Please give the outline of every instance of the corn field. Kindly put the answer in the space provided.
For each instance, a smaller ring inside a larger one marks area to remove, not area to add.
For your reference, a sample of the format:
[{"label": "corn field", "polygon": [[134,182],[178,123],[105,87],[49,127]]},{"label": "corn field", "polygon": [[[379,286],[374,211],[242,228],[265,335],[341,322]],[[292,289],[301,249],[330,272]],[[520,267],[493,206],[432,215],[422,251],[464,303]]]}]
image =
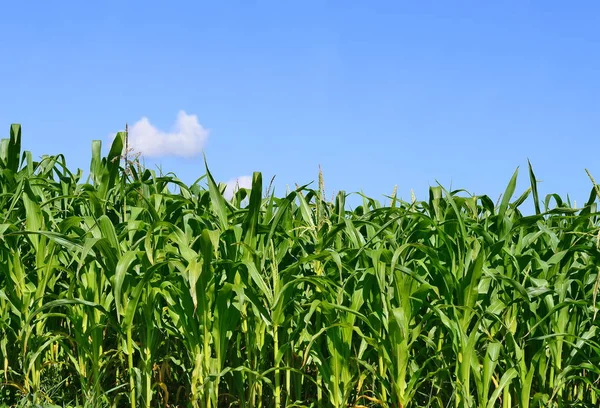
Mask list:
[{"label": "corn field", "polygon": [[[517,171],[497,204],[487,197],[431,186],[428,200],[405,202],[392,195],[386,205],[365,196],[354,210],[347,209],[345,192],[326,200],[322,180],[315,190],[303,185],[279,198],[266,190],[260,173],[254,173],[251,189],[241,189],[230,199],[223,198],[224,184],[217,184],[209,171],[190,187],[171,175],[158,174],[122,157],[126,133],[118,133],[106,157],[102,157],[100,141],[93,141],[89,175],[85,181],[81,170],[72,173],[62,155],[33,158],[31,152],[21,152],[21,126],[13,124],[0,149],[0,406],[89,407],[335,407],[479,407],[598,407],[600,394],[600,348],[597,297],[600,281],[600,225],[597,204],[600,193],[592,178],[590,200],[578,209],[557,195],[539,196],[535,175],[529,165],[530,189],[515,197]],[[524,215],[520,208],[533,201],[532,215]]]}]

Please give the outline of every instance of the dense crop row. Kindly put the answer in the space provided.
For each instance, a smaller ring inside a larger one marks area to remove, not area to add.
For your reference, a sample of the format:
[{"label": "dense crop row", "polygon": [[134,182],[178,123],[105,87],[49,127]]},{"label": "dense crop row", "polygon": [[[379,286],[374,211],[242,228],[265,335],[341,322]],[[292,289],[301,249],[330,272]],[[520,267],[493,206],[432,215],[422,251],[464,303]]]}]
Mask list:
[{"label": "dense crop row", "polygon": [[[276,407],[280,406],[479,407],[595,406],[600,395],[597,291],[600,280],[599,227],[595,188],[585,206],[577,210],[554,195],[539,199],[534,175],[530,168],[531,188],[513,201],[516,172],[497,206],[486,196],[473,197],[434,186],[427,201],[407,203],[393,196],[387,208],[370,198],[350,212],[341,191],[333,201],[324,200],[322,188],[301,187],[281,198],[264,192],[261,174],[254,173],[252,189],[241,189],[232,200],[225,200],[210,173],[191,186],[121,160],[124,134],[118,134],[107,157],[102,158],[100,142],[94,141],[89,181],[68,170],[63,156],[44,157],[35,162],[29,152],[21,153],[20,126],[12,125],[10,138],[2,141],[0,153],[0,405],[50,404],[93,407],[110,406]],[[518,209],[528,197],[534,200],[535,215],[525,216]]]}]

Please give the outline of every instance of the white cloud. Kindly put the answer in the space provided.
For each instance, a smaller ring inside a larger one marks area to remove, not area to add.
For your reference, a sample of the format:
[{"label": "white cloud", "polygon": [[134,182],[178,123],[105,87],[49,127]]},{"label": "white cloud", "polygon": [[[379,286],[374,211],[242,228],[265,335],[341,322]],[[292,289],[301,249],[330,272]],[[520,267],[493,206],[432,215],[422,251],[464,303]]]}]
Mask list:
[{"label": "white cloud", "polygon": [[158,129],[150,123],[147,117],[143,117],[129,128],[129,147],[147,157],[171,156],[192,157],[201,153],[207,139],[209,132],[199,123],[196,115],[188,115],[185,111],[180,111],[171,132],[165,132]]},{"label": "white cloud", "polygon": [[252,186],[252,176],[241,176],[231,180],[226,183],[226,188],[224,193],[224,197],[228,200],[232,198],[235,192],[240,188],[245,188],[250,189]]}]

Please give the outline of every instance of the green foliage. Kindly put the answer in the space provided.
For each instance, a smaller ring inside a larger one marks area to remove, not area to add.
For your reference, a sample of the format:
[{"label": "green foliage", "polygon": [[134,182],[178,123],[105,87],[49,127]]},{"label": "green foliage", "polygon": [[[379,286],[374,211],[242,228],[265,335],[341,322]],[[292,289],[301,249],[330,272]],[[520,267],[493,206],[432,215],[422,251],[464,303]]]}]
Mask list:
[{"label": "green foliage", "polygon": [[[173,176],[161,175],[130,162],[120,163],[125,133],[118,134],[107,157],[102,157],[100,141],[93,142],[89,181],[81,181],[81,171],[72,174],[61,155],[34,160],[29,152],[21,152],[21,127],[15,124],[0,147],[0,404],[7,406],[157,407],[363,407],[560,407],[597,406],[600,393],[600,353],[597,296],[600,283],[600,233],[596,183],[584,208],[573,209],[555,194],[540,200],[534,170],[529,166],[530,188],[515,199],[516,171],[497,207],[488,196],[469,196],[432,186],[428,201],[403,202],[394,195],[388,207],[366,197],[357,209],[347,209],[343,191],[331,202],[325,200],[322,177],[317,190],[302,186],[283,197],[263,196],[263,177],[255,172],[251,189],[241,189],[229,201],[207,168],[205,187],[198,182],[188,187]],[[519,207],[532,195],[535,215],[523,215]]]}]

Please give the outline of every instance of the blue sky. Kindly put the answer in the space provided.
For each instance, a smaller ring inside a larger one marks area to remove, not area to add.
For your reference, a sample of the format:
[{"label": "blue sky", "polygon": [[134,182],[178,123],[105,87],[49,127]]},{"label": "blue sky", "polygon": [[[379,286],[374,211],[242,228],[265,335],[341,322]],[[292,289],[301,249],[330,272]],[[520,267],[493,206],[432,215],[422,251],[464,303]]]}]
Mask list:
[{"label": "blue sky", "polygon": [[0,5],[0,91],[0,130],[6,138],[11,122],[23,123],[23,147],[36,155],[64,153],[72,167],[88,169],[92,139],[102,139],[108,148],[109,135],[123,128],[126,122],[135,127],[139,150],[146,151],[145,165],[174,172],[188,184],[203,174],[202,150],[215,177],[224,182],[262,170],[266,181],[276,174],[276,191],[283,195],[286,186],[315,181],[321,164],[328,193],[362,191],[381,200],[398,184],[399,195],[408,200],[412,188],[419,199],[426,199],[428,186],[439,183],[497,199],[518,165],[521,169],[519,192],[527,187],[527,159],[532,160],[543,193],[568,194],[580,204],[587,199],[592,186],[583,169],[587,168],[600,180],[598,153],[600,145],[600,4],[592,1],[450,1],[245,1],[212,2],[154,1],[50,2],[11,2]]}]

